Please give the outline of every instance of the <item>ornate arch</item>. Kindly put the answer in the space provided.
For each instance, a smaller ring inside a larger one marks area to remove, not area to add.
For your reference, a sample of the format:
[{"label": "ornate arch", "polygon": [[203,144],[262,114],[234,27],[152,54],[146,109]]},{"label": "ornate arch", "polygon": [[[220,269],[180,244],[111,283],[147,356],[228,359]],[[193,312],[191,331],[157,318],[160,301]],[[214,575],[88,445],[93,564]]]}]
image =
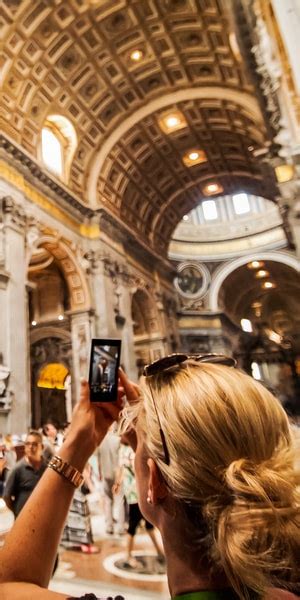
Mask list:
[{"label": "ornate arch", "polygon": [[71,311],[83,311],[90,310],[91,306],[91,300],[90,293],[84,272],[79,264],[77,259],[69,245],[61,239],[52,235],[44,235],[36,240],[32,247],[32,250],[41,247],[45,248],[55,259],[59,265],[66,281],[70,297],[70,305]]},{"label": "ornate arch", "polygon": [[219,267],[216,271],[213,277],[209,292],[209,309],[214,312],[217,312],[221,310],[218,303],[219,293],[223,283],[230,274],[238,268],[252,261],[257,260],[279,262],[292,268],[299,273],[300,269],[299,260],[295,257],[285,252],[272,252],[259,252],[249,255],[240,257]]},{"label": "ornate arch", "polygon": [[32,345],[38,342],[43,339],[48,338],[58,338],[66,342],[71,343],[71,333],[64,329],[58,327],[50,326],[45,326],[37,329],[32,329],[30,336],[30,344]]}]

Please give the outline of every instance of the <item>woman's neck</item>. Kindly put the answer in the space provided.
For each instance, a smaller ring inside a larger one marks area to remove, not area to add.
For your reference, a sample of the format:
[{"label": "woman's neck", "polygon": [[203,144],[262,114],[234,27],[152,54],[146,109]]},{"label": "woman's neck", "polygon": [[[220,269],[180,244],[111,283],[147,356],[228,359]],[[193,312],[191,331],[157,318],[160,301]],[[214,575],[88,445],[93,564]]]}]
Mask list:
[{"label": "woman's neck", "polygon": [[208,590],[214,590],[223,589],[229,587],[228,582],[225,575],[215,576],[211,576],[210,569],[201,559],[200,554],[200,549],[198,554],[189,553],[188,547],[184,548],[184,542],[178,545],[164,539],[164,547],[166,556],[168,581],[170,592],[172,598],[177,595],[195,591]]}]

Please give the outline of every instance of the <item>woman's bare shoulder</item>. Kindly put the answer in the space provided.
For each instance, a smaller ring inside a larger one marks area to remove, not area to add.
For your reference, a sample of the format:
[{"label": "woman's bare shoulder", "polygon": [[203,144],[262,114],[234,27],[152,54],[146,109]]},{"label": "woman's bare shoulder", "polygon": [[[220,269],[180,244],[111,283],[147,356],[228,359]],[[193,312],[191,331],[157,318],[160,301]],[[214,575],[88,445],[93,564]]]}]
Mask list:
[{"label": "woman's bare shoulder", "polygon": [[0,583],[0,596],[1,600],[12,600],[12,598],[15,600],[68,600],[68,596],[64,594],[53,592],[47,589],[44,589],[36,585],[20,582],[7,582],[5,583]]},{"label": "woman's bare shoulder", "polygon": [[297,600],[299,597],[292,593],[286,590],[278,589],[280,588],[273,588],[269,590],[268,591],[264,597],[264,600]]}]

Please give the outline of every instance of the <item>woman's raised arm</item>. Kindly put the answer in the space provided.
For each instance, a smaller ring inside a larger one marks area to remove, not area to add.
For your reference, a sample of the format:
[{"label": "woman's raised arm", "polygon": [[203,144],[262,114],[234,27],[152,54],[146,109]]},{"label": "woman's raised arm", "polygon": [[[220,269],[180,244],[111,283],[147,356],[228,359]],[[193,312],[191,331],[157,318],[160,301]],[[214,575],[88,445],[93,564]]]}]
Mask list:
[{"label": "woman's raised arm", "polygon": [[[64,595],[59,595],[44,591],[42,597],[40,588],[46,588],[51,576],[58,546],[65,521],[75,488],[72,483],[49,467],[45,472],[17,519],[12,529],[6,537],[5,544],[0,551],[0,597],[9,599],[28,598],[24,594],[30,589],[28,596],[31,600],[35,598],[64,598]],[[98,404],[91,404],[89,398],[89,387],[87,382],[83,382],[81,386],[81,394],[80,401],[75,408],[70,429],[67,438],[59,451],[59,456],[82,473],[86,463],[89,457],[104,438],[110,425],[117,419],[121,408],[121,398],[116,403]],[[33,584],[33,586],[22,586],[22,583]],[[21,596],[17,596],[19,588]],[[35,596],[35,589],[39,595]]]}]

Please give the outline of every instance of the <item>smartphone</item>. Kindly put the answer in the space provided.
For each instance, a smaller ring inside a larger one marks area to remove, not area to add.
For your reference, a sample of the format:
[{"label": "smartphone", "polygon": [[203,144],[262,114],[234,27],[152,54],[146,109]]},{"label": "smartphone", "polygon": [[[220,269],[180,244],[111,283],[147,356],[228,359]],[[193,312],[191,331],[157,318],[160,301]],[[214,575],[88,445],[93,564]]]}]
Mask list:
[{"label": "smartphone", "polygon": [[89,375],[90,397],[91,402],[114,402],[117,400],[118,380],[118,370],[120,362],[121,340],[117,339],[92,339],[90,360]]}]

